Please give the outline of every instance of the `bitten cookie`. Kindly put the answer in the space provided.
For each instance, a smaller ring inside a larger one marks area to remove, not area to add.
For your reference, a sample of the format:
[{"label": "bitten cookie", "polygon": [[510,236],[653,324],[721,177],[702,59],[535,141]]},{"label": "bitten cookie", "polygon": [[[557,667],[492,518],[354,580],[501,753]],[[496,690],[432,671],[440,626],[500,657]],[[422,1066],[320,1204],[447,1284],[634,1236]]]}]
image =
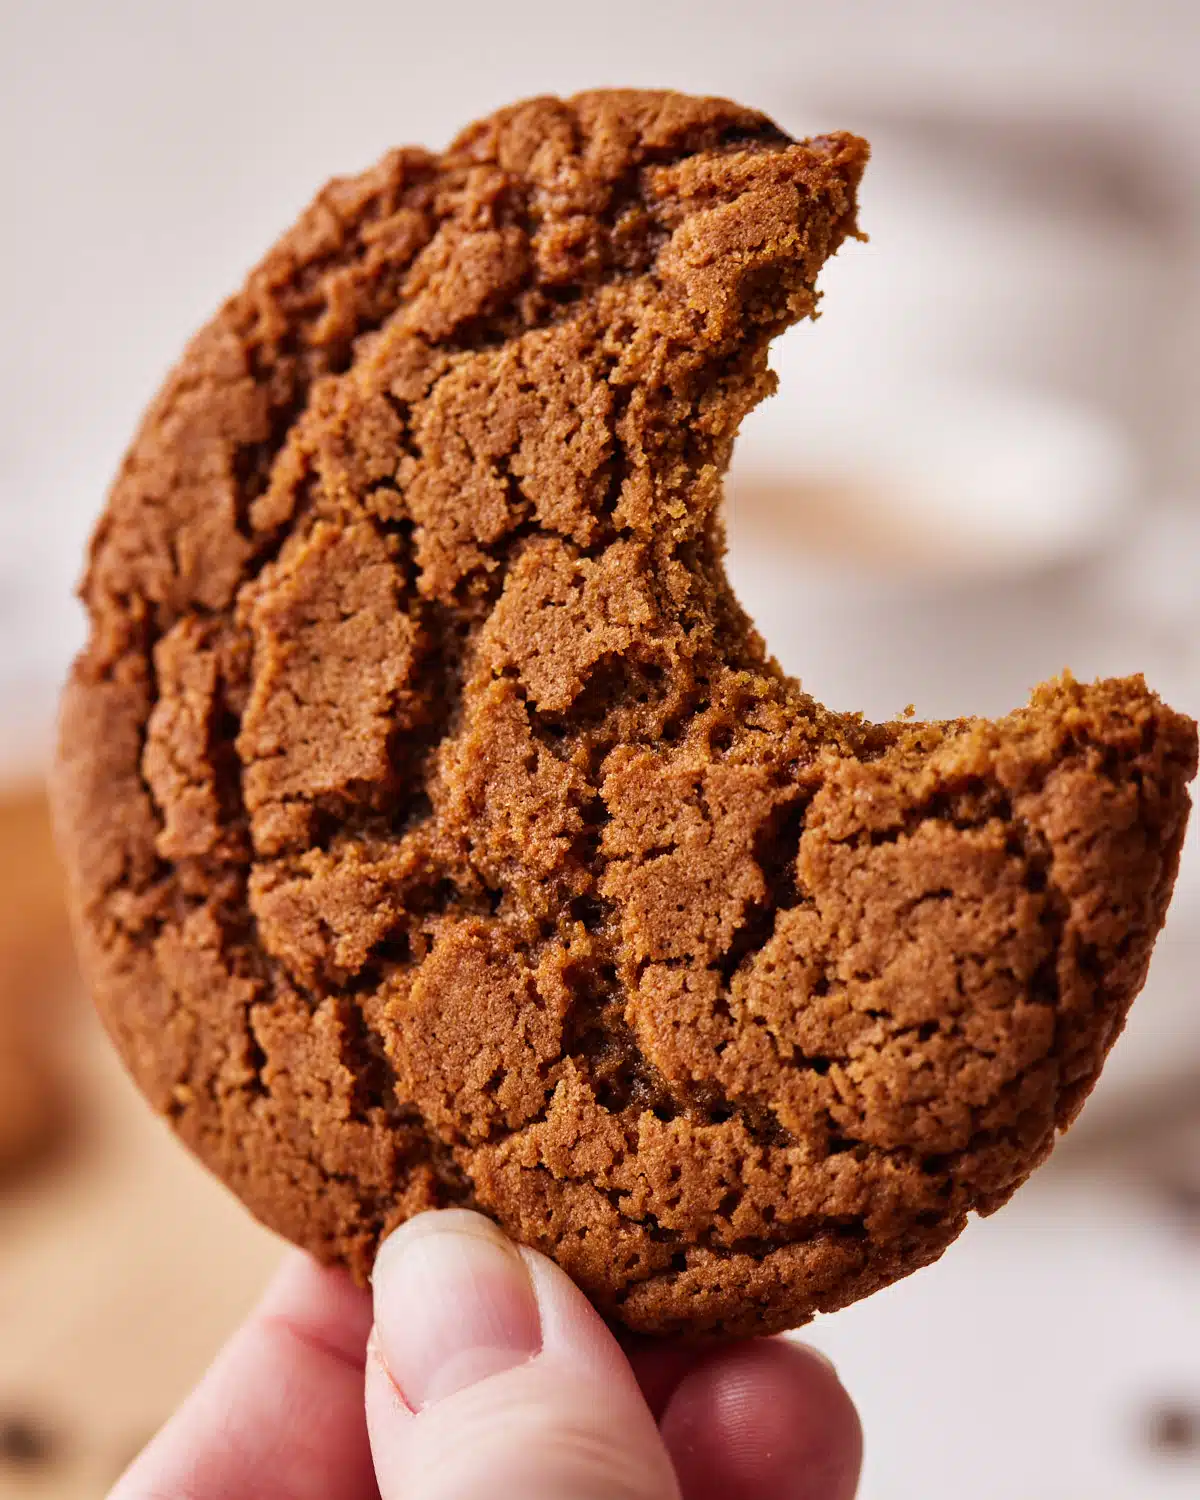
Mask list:
[{"label": "bitten cookie", "polygon": [[780,671],[730,592],[722,566],[721,485],[740,418],[774,388],[766,357],[771,337],[815,309],[817,271],[854,227],[866,143],[845,134],[794,143],[764,117],[723,101],[657,93],[604,92],[524,103],[471,127],[442,155],[397,150],[363,176],[331,183],[190,346],[143,422],[96,532],[84,592],[93,631],[65,693],[57,798],[83,952],[99,1007],[136,1080],[193,1150],[279,1232],[366,1278],[379,1237],[418,1209],[471,1203],[566,1267],[608,1316],[642,1332],[751,1334],[799,1324],[931,1261],[978,1211],[1002,1205],[1080,1107],[1142,981],[1175,875],[1196,759],[1196,729],[1135,680],[1052,684],[1003,721],[875,725],[822,708]]}]

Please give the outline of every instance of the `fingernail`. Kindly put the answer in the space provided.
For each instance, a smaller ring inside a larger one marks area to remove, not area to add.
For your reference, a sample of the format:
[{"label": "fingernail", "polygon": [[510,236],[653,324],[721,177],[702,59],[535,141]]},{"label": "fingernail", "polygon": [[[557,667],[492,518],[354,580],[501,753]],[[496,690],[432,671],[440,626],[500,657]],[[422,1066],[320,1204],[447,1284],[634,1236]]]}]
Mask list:
[{"label": "fingernail", "polygon": [[411,1410],[421,1409],[483,1379],[529,1361],[541,1348],[540,1322],[533,1287],[520,1255],[494,1224],[477,1214],[463,1210],[445,1210],[419,1215],[392,1234],[380,1247],[373,1274],[375,1344],[394,1383]]}]

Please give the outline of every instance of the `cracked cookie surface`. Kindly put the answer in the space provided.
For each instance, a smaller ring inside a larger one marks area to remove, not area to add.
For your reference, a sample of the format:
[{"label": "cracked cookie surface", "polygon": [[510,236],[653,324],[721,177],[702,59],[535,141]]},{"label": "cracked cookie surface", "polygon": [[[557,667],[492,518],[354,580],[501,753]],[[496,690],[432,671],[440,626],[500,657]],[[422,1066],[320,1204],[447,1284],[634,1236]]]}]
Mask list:
[{"label": "cracked cookie surface", "polygon": [[365,1279],[379,1236],[415,1210],[457,1202],[479,1207],[566,1267],[607,1315],[645,1333],[743,1334],[787,1328],[936,1258],[972,1212],[999,1207],[1081,1105],[1141,983],[1174,879],[1196,759],[1195,727],[1134,680],[1040,688],[1030,706],[998,722],[875,725],[824,710],[779,671],[730,592],[722,569],[721,482],[740,419],[771,390],[769,339],[814,309],[817,270],[854,226],[865,143],[840,134],[797,144],[753,111],[671,94],[604,92],[518,105],[468,129],[443,156],[409,149],[326,189],[189,348],[145,418],[96,532],[84,592],[93,630],[65,693],[57,802],[84,958],[101,1012],[133,1075],[185,1140],[270,1226]]}]

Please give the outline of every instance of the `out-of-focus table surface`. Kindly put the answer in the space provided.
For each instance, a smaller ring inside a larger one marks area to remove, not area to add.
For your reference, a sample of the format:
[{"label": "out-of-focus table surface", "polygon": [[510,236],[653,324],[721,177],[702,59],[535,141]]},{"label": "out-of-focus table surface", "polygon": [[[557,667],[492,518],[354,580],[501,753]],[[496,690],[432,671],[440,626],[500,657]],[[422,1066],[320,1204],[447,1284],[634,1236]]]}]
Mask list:
[{"label": "out-of-focus table surface", "polygon": [[92,1015],[76,1014],[69,1063],[74,1115],[72,1146],[0,1194],[0,1500],[85,1500],[101,1494],[190,1387],[227,1332],[252,1304],[281,1253],[278,1240],[257,1226],[228,1193],[193,1162],[137,1096]]}]

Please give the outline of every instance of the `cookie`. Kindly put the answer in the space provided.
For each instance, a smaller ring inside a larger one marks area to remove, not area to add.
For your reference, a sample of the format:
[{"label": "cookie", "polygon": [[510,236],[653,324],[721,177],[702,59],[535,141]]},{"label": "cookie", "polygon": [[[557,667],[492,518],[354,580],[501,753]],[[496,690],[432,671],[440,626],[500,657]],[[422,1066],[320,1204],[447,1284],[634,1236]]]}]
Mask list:
[{"label": "cookie", "polygon": [[822,707],[780,671],[731,593],[722,567],[721,486],[740,418],[771,391],[769,340],[815,308],[817,271],[855,226],[855,195],[868,147],[848,134],[795,143],[762,116],[726,102],[659,93],[604,92],[524,103],[471,127],[442,155],[397,150],[364,176],[331,183],[186,351],[135,437],[95,536],[84,589],[92,635],[70,678],[62,716],[58,803],[82,948],[100,1011],[137,1082],[193,1150],[280,1233],[366,1278],[381,1234],[433,1205],[472,1204],[559,1261],[611,1319],[646,1333],[751,1334],[797,1325],[929,1262],[979,1213],[1002,1205],[1079,1109],[1141,983],[1177,869],[1197,732],[1134,678],[1085,686],[1064,678],[1002,721],[875,725]]}]

